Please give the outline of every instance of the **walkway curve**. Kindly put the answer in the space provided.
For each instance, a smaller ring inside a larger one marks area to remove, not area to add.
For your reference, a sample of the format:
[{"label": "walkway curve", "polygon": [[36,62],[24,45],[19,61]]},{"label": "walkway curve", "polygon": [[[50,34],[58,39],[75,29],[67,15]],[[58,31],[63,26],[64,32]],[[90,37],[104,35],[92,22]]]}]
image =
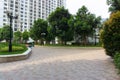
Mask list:
[{"label": "walkway curve", "polygon": [[120,78],[117,74],[117,69],[116,71],[114,64],[113,66],[113,61],[109,57],[105,55],[104,50],[105,49],[99,48],[74,48],[56,47],[34,47],[32,51],[32,54],[30,58],[26,60],[19,61],[7,63],[0,63],[0,80],[120,80]]}]

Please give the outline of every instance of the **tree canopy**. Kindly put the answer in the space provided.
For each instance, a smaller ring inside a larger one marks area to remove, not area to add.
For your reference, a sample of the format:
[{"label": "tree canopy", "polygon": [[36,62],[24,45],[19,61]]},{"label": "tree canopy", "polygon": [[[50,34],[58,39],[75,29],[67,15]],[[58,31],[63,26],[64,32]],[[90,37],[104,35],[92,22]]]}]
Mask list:
[{"label": "tree canopy", "polygon": [[22,33],[19,31],[15,32],[14,33],[14,39],[16,42],[20,42],[22,37]]},{"label": "tree canopy", "polygon": [[111,7],[109,7],[109,11],[112,12],[112,13],[120,10],[120,0],[107,0],[107,4]]},{"label": "tree canopy", "polygon": [[[48,33],[47,29],[48,27],[48,22],[42,19],[37,19],[39,20],[35,20],[33,26],[30,31],[31,32],[30,35],[35,41],[36,39],[36,41],[44,38],[44,40]],[[42,35],[43,34],[45,35]]]},{"label": "tree canopy", "polygon": [[[3,35],[3,40],[4,38],[7,42],[10,38],[10,26],[6,25],[2,27],[4,28],[2,30],[4,37]],[[13,36],[13,29],[12,31],[12,38]]]},{"label": "tree canopy", "polygon": [[59,8],[59,6],[55,11],[50,14],[48,20],[51,26],[52,26],[52,30],[55,31],[52,33],[56,36],[60,38],[58,39],[60,39],[64,42],[65,42],[66,45],[66,41],[72,40],[73,36],[72,36],[69,34],[73,32],[71,30],[73,26],[70,27],[68,23],[68,22],[71,17],[71,15],[68,11],[68,10],[63,7]]},{"label": "tree canopy", "polygon": [[22,33],[22,37],[25,42],[26,43],[29,38],[29,32],[26,31],[26,30]]},{"label": "tree canopy", "polygon": [[82,6],[78,11],[76,16],[75,17],[75,26],[74,24],[75,28],[75,34],[81,37],[82,38],[80,38],[82,43],[85,44],[87,44],[88,40],[87,41],[88,37],[88,36],[92,35],[94,31],[94,28],[96,28],[97,24],[100,23],[100,17],[95,18],[97,17],[95,15],[90,13],[87,8],[88,7]]}]

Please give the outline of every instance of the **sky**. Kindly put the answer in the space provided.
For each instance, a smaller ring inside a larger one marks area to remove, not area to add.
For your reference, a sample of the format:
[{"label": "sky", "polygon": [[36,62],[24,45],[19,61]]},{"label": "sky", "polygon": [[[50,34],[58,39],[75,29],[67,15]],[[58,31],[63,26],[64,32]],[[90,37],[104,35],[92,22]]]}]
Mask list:
[{"label": "sky", "polygon": [[75,14],[76,14],[76,13],[80,7],[81,8],[84,4],[86,6],[89,11],[97,16],[101,16],[103,18],[108,18],[109,16],[108,9],[108,5],[106,4],[106,0],[66,0],[66,7],[69,11],[70,13]]}]

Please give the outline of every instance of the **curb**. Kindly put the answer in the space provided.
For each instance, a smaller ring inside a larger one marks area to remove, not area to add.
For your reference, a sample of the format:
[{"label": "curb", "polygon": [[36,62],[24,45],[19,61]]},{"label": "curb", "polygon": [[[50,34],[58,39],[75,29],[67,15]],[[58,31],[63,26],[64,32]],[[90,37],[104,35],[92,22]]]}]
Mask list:
[{"label": "curb", "polygon": [[10,55],[0,55],[0,63],[6,62],[10,62],[14,61],[23,60],[29,58],[30,54],[31,56],[32,50],[31,48],[28,48],[28,50],[22,54],[18,54]]}]

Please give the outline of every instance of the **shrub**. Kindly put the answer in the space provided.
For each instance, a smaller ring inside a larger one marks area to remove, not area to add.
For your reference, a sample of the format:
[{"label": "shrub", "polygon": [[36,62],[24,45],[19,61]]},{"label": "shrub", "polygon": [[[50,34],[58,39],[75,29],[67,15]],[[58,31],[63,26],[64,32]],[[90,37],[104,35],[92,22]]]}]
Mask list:
[{"label": "shrub", "polygon": [[110,19],[107,20],[104,24],[103,30],[101,32],[101,40],[103,44],[104,49],[105,47],[106,54],[112,57],[114,57],[114,56],[116,52],[120,52],[120,11],[117,12],[112,14],[111,13]]},{"label": "shrub", "polygon": [[116,53],[114,57],[114,62],[117,69],[118,67],[120,73],[120,53]]}]

